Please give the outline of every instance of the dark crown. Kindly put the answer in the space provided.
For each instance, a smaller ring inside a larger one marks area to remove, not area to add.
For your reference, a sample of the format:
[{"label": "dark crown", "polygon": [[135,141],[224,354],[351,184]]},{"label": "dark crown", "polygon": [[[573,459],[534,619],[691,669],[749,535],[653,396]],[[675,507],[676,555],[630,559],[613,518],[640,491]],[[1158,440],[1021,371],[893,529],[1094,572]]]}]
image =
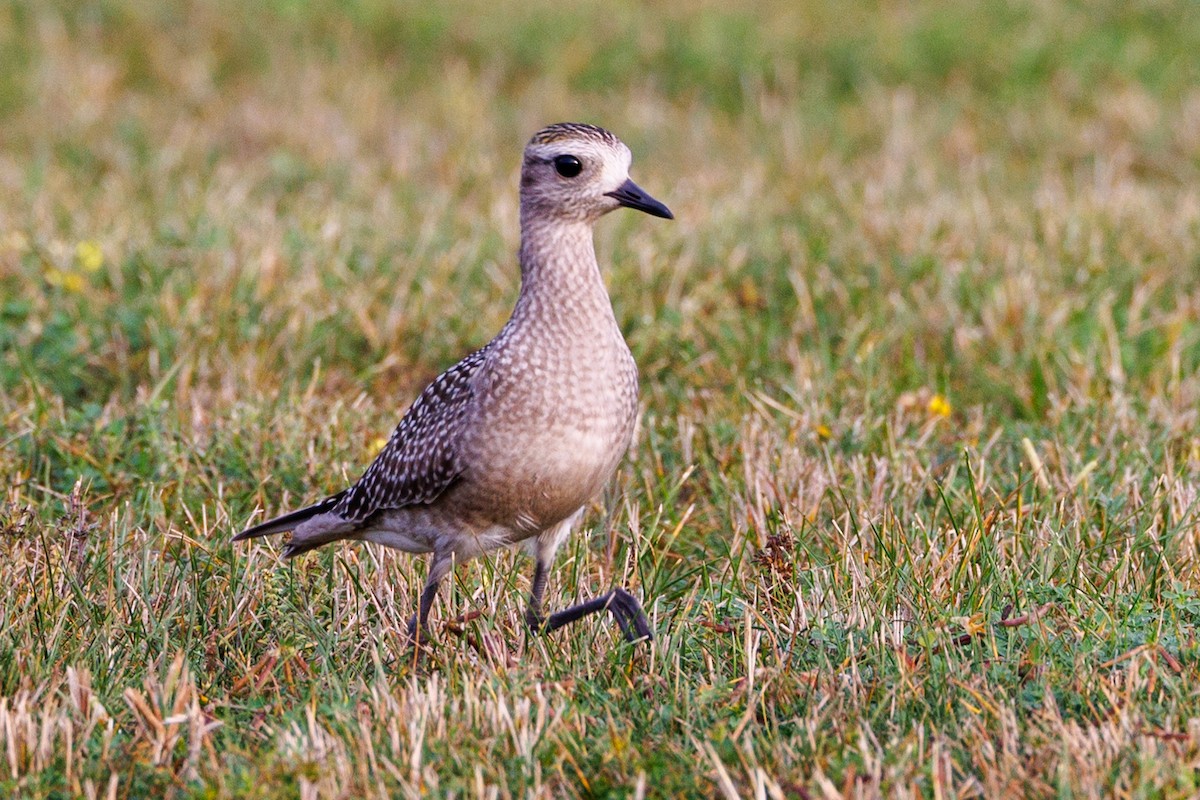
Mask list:
[{"label": "dark crown", "polygon": [[576,123],[566,122],[553,124],[538,131],[530,140],[530,144],[548,145],[565,139],[582,138],[588,138],[612,145],[619,144],[618,139],[610,132],[600,127],[584,123]]}]

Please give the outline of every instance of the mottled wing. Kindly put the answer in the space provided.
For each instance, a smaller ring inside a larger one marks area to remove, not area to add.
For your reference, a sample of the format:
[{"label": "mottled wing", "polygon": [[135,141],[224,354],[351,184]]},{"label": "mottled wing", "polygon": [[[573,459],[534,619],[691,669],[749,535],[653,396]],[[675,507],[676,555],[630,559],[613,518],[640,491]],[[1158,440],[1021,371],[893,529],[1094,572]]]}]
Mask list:
[{"label": "mottled wing", "polygon": [[459,446],[469,411],[472,394],[472,377],[485,360],[487,347],[467,357],[441,375],[423,391],[404,416],[384,448],[358,481],[348,489],[333,510],[335,514],[355,523],[361,523],[379,511],[432,502],[456,481],[461,471]]}]

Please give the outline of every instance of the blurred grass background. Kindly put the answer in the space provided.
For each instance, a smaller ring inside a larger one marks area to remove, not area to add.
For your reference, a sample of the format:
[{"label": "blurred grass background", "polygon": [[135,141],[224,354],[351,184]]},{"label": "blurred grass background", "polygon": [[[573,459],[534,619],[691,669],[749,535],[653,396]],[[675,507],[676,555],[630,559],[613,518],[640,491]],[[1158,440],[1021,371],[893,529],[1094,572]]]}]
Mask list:
[{"label": "blurred grass background", "polygon": [[[1197,501],[1200,472],[1200,12],[1192,2],[579,3],[6,2],[0,3],[0,541],[1,788],[17,796],[674,795],[1043,795],[1192,796],[1197,784]],[[516,182],[521,146],[537,127],[562,119],[606,125],[634,149],[633,177],[677,213],[673,224],[614,214],[597,231],[616,311],[642,371],[645,418],[632,458],[560,563],[551,603],[630,584],[652,609],[660,639],[647,653],[624,647],[605,621],[541,642],[526,642],[518,617],[529,565],[513,554],[462,569],[434,612],[444,622],[482,609],[483,616],[444,629],[434,663],[411,668],[400,638],[423,566],[369,547],[333,548],[283,567],[269,546],[232,549],[227,539],[259,509],[274,513],[353,480],[420,386],[504,324],[517,288]]]}]

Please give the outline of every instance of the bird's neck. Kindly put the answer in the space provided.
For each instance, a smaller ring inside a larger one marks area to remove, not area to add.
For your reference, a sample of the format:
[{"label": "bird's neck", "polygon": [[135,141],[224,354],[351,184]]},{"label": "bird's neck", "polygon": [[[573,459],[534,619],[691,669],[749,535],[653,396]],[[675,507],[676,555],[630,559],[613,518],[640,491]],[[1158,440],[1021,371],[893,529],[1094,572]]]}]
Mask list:
[{"label": "bird's neck", "polygon": [[522,284],[513,320],[538,307],[538,313],[533,318],[574,318],[576,327],[605,323],[615,324],[610,300],[601,275],[595,252],[591,224],[587,222],[571,222],[523,219],[520,253]]}]

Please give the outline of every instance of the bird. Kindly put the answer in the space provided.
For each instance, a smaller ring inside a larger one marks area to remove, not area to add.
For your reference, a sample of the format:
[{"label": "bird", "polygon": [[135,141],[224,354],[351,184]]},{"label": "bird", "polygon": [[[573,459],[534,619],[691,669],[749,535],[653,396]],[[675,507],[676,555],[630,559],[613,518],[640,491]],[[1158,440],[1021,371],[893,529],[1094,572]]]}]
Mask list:
[{"label": "bird", "polygon": [[630,446],[639,413],[637,366],[617,322],[594,248],[593,224],[621,206],[670,220],[673,212],[630,180],[631,150],[610,131],[589,123],[552,123],[534,134],[524,149],[520,178],[520,290],[509,320],[489,343],[462,359],[428,385],[406,411],[383,448],[354,484],[316,503],[247,528],[234,537],[235,542],[292,531],[281,556],[288,559],[338,540],[368,541],[412,554],[431,554],[426,579],[407,631],[413,646],[421,646],[440,582],[456,565],[501,547],[521,544],[531,552],[535,565],[524,620],[532,634],[548,633],[596,612],[610,611],[628,642],[650,641],[654,635],[636,597],[621,587],[551,614],[543,611],[543,598],[555,555],[592,501],[611,478]]}]

